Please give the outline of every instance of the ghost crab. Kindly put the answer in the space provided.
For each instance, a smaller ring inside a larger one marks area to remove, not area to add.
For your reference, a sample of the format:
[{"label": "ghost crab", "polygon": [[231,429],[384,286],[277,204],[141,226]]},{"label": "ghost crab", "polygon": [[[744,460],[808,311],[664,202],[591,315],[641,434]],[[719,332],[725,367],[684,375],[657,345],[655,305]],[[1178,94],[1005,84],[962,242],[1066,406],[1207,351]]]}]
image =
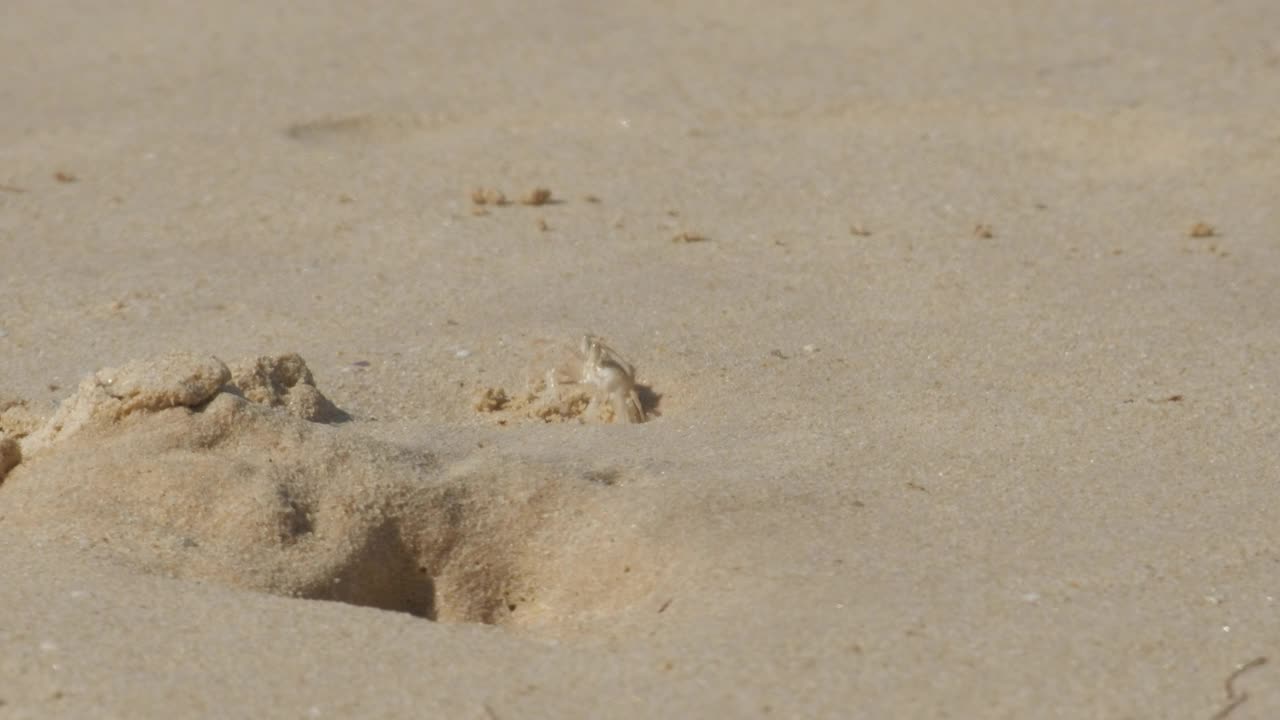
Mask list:
[{"label": "ghost crab", "polygon": [[606,406],[612,413],[612,420],[639,424],[647,419],[636,388],[634,365],[624,359],[598,336],[586,333],[581,339],[573,355],[573,361],[547,372],[546,383],[548,390],[556,391],[561,386],[588,386],[592,388],[591,397],[586,413],[603,420]]}]

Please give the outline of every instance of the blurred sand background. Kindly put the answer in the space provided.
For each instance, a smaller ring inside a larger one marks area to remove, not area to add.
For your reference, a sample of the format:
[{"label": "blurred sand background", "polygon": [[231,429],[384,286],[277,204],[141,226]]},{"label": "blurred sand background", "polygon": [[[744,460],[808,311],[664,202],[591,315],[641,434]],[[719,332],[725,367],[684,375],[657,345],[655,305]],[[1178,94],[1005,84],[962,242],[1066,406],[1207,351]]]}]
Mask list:
[{"label": "blurred sand background", "polygon": [[[28,450],[0,487],[0,718],[135,717],[732,717],[1273,718],[1280,713],[1280,36],[1280,11],[1272,0],[1026,2],[498,2],[84,3],[19,0],[5,5],[0,40],[0,428]],[[643,424],[558,423],[474,410],[484,388],[517,389],[552,349],[591,330],[635,361],[656,417]],[[283,385],[251,403],[225,387],[224,367],[296,351],[345,422],[303,420]],[[475,188],[553,190],[551,205],[473,206]],[[67,398],[79,432],[32,433]]]}]

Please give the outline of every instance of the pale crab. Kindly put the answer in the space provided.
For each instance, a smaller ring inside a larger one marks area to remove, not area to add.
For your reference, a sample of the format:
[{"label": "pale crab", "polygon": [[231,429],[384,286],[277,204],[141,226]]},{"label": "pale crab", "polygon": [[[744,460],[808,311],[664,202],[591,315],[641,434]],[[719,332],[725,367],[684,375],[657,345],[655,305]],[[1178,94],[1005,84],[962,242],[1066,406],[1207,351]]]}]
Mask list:
[{"label": "pale crab", "polygon": [[573,360],[547,372],[546,379],[547,388],[555,393],[560,386],[585,385],[594,387],[586,412],[604,420],[606,404],[615,422],[641,423],[647,419],[636,388],[634,365],[624,359],[600,338],[591,334],[585,334],[573,354]]}]

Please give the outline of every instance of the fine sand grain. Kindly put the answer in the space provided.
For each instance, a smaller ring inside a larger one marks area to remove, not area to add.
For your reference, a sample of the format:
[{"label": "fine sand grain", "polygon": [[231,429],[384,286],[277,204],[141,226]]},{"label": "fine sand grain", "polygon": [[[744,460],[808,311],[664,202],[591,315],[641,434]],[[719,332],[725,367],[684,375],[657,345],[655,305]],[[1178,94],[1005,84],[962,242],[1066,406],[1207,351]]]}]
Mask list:
[{"label": "fine sand grain", "polygon": [[[15,2],[0,31],[0,461],[0,718],[687,717],[1280,718],[1280,387],[1280,55],[1272,0],[824,3],[314,3],[295,13],[240,0],[203,4]],[[591,332],[626,352],[638,422],[622,424],[588,383],[623,379],[615,370],[555,372],[564,348]]]}]

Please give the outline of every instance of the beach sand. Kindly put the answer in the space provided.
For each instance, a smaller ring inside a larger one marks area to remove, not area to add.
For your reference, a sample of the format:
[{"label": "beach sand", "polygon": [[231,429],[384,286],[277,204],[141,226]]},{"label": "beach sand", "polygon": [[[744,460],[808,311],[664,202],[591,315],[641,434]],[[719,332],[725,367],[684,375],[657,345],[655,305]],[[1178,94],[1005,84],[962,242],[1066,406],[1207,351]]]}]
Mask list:
[{"label": "beach sand", "polygon": [[[1041,3],[513,3],[101,4],[18,0],[0,30],[0,718],[618,717],[1270,718],[1280,716],[1280,92],[1280,13],[1270,0]],[[597,333],[633,364],[646,423],[604,422],[588,386],[548,389],[545,379],[584,333]]]}]

